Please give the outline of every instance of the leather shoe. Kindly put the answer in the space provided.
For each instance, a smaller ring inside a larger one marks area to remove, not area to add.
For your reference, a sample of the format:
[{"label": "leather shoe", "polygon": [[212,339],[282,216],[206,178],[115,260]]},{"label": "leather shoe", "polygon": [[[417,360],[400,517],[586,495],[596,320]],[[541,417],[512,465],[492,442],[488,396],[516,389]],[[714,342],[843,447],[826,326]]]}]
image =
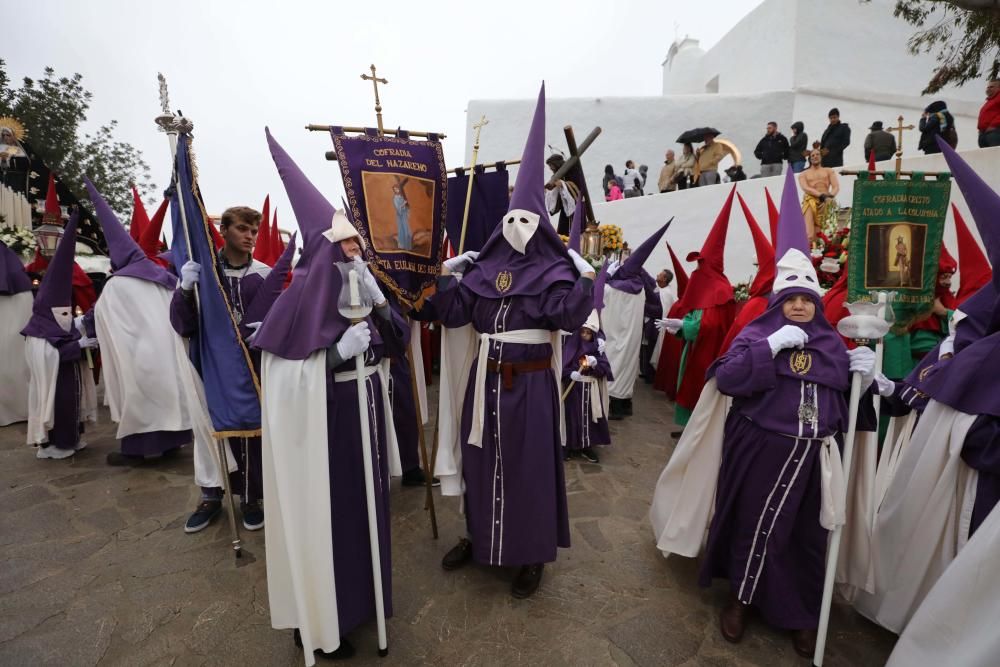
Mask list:
[{"label": "leather shoe", "polygon": [[[339,646],[335,651],[329,652],[317,649],[314,653],[317,653],[324,658],[331,660],[344,660],[352,657],[355,653],[355,649],[351,643],[345,638],[341,637]],[[295,645],[300,648],[303,648],[303,645],[299,628],[294,630],[293,638]]]},{"label": "leather shoe", "polygon": [[539,587],[543,575],[544,564],[534,564],[532,565],[522,566],[514,580],[512,586],[512,597],[519,599],[524,599],[530,597]]},{"label": "leather shoe", "polygon": [[797,654],[806,658],[812,658],[815,652],[817,637],[817,630],[813,629],[804,629],[794,631],[792,636],[794,649]]},{"label": "leather shoe", "polygon": [[442,566],[444,570],[449,571],[457,569],[461,567],[471,560],[473,553],[471,541],[465,538],[461,538],[456,546],[447,552],[442,560]]},{"label": "leather shoe", "polygon": [[732,643],[739,643],[744,633],[748,606],[740,602],[734,598],[720,611],[720,630],[724,639]]}]

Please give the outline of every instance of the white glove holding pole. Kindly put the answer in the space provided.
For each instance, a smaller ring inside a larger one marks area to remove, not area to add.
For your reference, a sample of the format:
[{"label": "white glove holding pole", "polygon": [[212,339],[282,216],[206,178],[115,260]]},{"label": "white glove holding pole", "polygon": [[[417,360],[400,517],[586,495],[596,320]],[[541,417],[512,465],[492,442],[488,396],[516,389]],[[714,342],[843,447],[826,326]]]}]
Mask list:
[{"label": "white glove holding pole", "polygon": [[584,376],[578,371],[572,371],[570,377],[572,381],[579,382],[584,382]]},{"label": "white glove holding pole", "polygon": [[683,320],[674,318],[666,318],[662,319],[656,319],[654,323],[658,331],[665,331],[671,335],[675,334],[683,327]]},{"label": "white glove holding pole", "polygon": [[895,383],[886,377],[883,373],[880,372],[875,374],[874,380],[877,385],[879,396],[888,397],[893,395],[895,391]]},{"label": "white glove holding pole", "polygon": [[861,386],[863,391],[867,389],[875,379],[875,355],[874,351],[866,347],[859,347],[848,351],[848,355],[850,359],[849,371],[856,372],[861,374],[862,378]]},{"label": "white glove holding pole", "polygon": [[597,364],[597,358],[591,355],[587,355],[585,358],[586,365],[591,368],[595,367]]},{"label": "white glove holding pole", "polygon": [[89,349],[98,347],[98,342],[97,338],[92,338],[85,335],[81,335],[80,340],[79,338],[78,343],[81,349]]},{"label": "white glove holding pole", "polygon": [[939,347],[938,360],[951,356],[954,356],[954,350],[955,334],[952,333],[942,341]]},{"label": "white glove holding pole", "polygon": [[362,278],[362,282],[366,291],[372,300],[375,306],[380,307],[386,302],[386,298],[382,292],[375,277],[359,256],[353,259],[359,265],[357,269]]},{"label": "white glove holding pole", "polygon": [[84,315],[77,315],[73,321],[74,325],[77,330],[82,336],[86,336],[86,331],[84,323]]},{"label": "white glove holding pole", "polygon": [[568,253],[575,267],[582,277],[583,276],[589,274],[595,274],[595,270],[592,265],[588,262],[578,253],[572,249],[568,249]]},{"label": "white glove holding pole", "polygon": [[468,251],[462,254],[444,261],[443,266],[452,274],[464,272],[466,268],[478,258],[479,253],[476,251]]},{"label": "white glove holding pole", "polygon": [[188,260],[181,268],[181,286],[184,291],[191,291],[195,284],[199,283],[201,268],[200,264],[192,260]]},{"label": "white glove holding pole", "polygon": [[612,277],[617,271],[621,267],[621,262],[617,260],[612,260],[608,265],[607,276]]},{"label": "white glove holding pole", "polygon": [[345,360],[358,356],[364,352],[369,348],[371,340],[371,333],[366,320],[353,325],[348,329],[344,333],[336,345],[337,354]]},{"label": "white glove holding pole", "polygon": [[809,340],[808,334],[798,326],[792,325],[785,325],[766,338],[774,358],[781,350],[795,348],[802,348]]},{"label": "white glove holding pole", "polygon": [[247,323],[245,326],[253,332],[247,337],[246,342],[252,344],[257,334],[258,330],[262,323],[258,321],[259,322],[255,322]]}]

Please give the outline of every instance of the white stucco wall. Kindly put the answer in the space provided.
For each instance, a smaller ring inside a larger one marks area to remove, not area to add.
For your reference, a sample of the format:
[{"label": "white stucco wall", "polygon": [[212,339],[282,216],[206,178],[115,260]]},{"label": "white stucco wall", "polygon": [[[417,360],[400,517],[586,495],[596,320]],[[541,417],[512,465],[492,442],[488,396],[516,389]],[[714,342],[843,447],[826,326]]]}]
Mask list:
[{"label": "white stucco wall", "polygon": [[[633,159],[637,165],[646,164],[650,167],[646,191],[654,191],[666,148],[674,149],[679,155],[681,147],[674,141],[681,132],[701,125],[716,125],[727,139],[731,139],[746,153],[753,168],[748,174],[758,172],[751,151],[764,132],[766,121],[774,118],[783,128],[791,124],[795,97],[789,92],[736,96],[702,94],[671,97],[571,99],[555,97],[559,92],[548,89],[547,112],[546,142],[566,152],[563,126],[572,124],[578,144],[596,126],[602,127],[602,133],[585,155],[583,161],[588,186],[595,201],[603,200],[602,181],[605,164],[612,164],[619,175],[623,172],[625,159]],[[468,107],[468,117],[478,119],[484,113],[490,122],[482,131],[479,161],[486,163],[520,158],[535,104],[533,100],[472,100]],[[467,127],[465,163],[471,159],[472,129]]]},{"label": "white stucco wall", "polygon": [[[595,215],[604,223],[617,224],[623,228],[626,241],[633,247],[639,244],[672,216],[676,218],[665,238],[683,260],[689,251],[700,249],[732,186],[723,184],[672,193],[596,204]],[[738,202],[734,201],[728,233],[725,259],[727,276],[735,283],[745,281],[754,274],[754,252],[751,238]],[[746,201],[757,221],[766,232],[768,221],[764,187],[768,189],[779,207],[785,177],[746,180],[738,184],[738,191]],[[996,190],[1000,193],[1000,148],[960,151],[964,159]],[[941,154],[904,159],[903,169],[929,172],[948,170]],[[664,245],[654,251],[645,268],[653,274],[671,264]],[[840,176],[841,192],[837,199],[842,206],[850,206],[856,177]],[[952,198],[975,233],[974,223],[958,187],[953,182]],[[954,256],[957,252],[953,220],[949,215],[945,233],[945,242]],[[893,162],[879,163],[879,168],[893,167]]]}]

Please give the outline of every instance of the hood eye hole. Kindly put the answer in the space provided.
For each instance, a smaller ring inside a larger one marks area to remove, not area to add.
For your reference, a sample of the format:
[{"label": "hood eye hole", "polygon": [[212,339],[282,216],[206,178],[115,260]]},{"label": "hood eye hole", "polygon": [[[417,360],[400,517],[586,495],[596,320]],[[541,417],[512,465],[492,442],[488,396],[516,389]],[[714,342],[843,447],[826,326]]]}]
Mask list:
[{"label": "hood eye hole", "polygon": [[529,220],[525,218],[521,217],[520,220],[521,223],[528,224],[529,222]]},{"label": "hood eye hole", "polygon": [[507,221],[508,224],[512,224],[513,223],[515,219],[512,217],[510,218],[508,218]]},{"label": "hood eye hole", "polygon": [[810,282],[815,282],[812,278],[811,276],[805,276],[805,279]]},{"label": "hood eye hole", "polygon": [[796,275],[789,275],[786,279],[786,281],[794,281],[798,279],[798,276]]}]

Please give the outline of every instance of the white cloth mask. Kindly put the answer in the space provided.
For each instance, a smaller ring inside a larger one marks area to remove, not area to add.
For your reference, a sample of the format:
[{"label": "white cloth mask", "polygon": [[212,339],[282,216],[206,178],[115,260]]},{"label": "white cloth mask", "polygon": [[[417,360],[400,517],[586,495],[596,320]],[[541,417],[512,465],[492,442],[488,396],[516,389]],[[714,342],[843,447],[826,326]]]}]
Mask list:
[{"label": "white cloth mask", "polygon": [[51,308],[53,316],[57,323],[68,333],[71,329],[74,317],[71,308],[67,306],[62,307],[55,307]]},{"label": "white cloth mask", "polygon": [[540,216],[527,210],[515,209],[508,212],[504,217],[502,223],[503,227],[502,232],[504,237],[512,247],[523,255],[528,243],[538,229]]}]

